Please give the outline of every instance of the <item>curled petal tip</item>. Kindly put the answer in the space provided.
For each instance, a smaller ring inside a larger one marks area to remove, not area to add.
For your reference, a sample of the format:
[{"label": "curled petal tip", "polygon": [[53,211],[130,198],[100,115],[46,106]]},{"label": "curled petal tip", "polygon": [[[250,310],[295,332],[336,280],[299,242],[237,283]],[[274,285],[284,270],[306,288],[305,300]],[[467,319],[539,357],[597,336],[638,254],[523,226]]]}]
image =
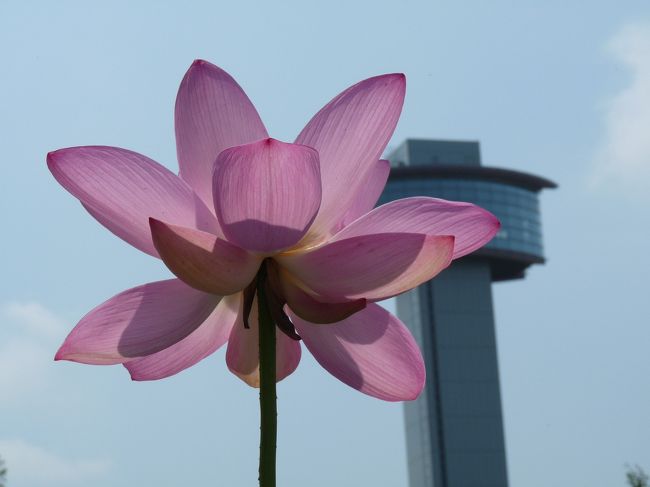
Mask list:
[{"label": "curled petal tip", "polygon": [[372,77],[360,82],[359,84],[364,83],[368,83],[372,84],[379,83],[389,86],[393,87],[393,89],[396,89],[401,92],[405,92],[406,84],[406,77],[404,73],[389,73]]},{"label": "curled petal tip", "polygon": [[129,375],[131,381],[136,382],[142,381],[145,379],[140,378],[135,372],[131,371],[128,367],[123,367],[128,371]]},{"label": "curled petal tip", "polygon": [[421,384],[408,394],[405,394],[404,397],[399,399],[399,400],[404,401],[413,401],[419,398],[424,388],[425,384],[426,375],[424,374],[423,373]]},{"label": "curled petal tip", "polygon": [[[154,234],[159,230],[163,230],[167,227],[166,226],[163,222],[153,217],[149,217],[148,220],[149,227],[153,235]],[[154,242],[154,246],[155,248],[155,244]]]},{"label": "curled petal tip", "polygon": [[184,82],[187,83],[189,77],[200,76],[204,74],[208,74],[211,72],[223,72],[223,70],[217,66],[213,64],[208,61],[201,59],[195,59],[187,70],[185,75]]},{"label": "curled petal tip", "polygon": [[[502,228],[502,224],[500,220],[492,213],[484,209],[481,209],[485,216],[485,222],[484,227],[486,234],[487,238],[483,244],[486,244],[492,240],[500,230]],[[457,258],[456,256],[453,258]]]},{"label": "curled petal tip", "polygon": [[399,88],[401,92],[402,97],[406,96],[405,95],[406,87],[406,75],[403,73],[396,73],[392,75],[392,76],[395,81],[395,83],[399,85]]},{"label": "curled petal tip", "polygon": [[85,362],[78,360],[77,350],[75,349],[74,344],[70,344],[67,338],[57,351],[54,357],[54,361],[67,361],[85,363]]},{"label": "curled petal tip", "polygon": [[46,161],[48,168],[52,171],[54,167],[57,163],[57,156],[60,151],[61,150],[54,150],[56,151],[51,151],[47,153],[46,157]]},{"label": "curled petal tip", "polygon": [[392,81],[400,84],[404,86],[406,82],[406,77],[404,73],[390,73],[384,75],[378,76],[378,79],[383,79],[388,81]]},{"label": "curled petal tip", "polygon": [[485,212],[487,219],[487,228],[493,227],[492,228],[492,236],[498,232],[501,228],[502,224],[499,218],[497,217],[492,213],[486,210],[482,210]]},{"label": "curled petal tip", "polygon": [[202,59],[195,59],[192,64],[191,67],[203,67],[209,65],[211,65],[212,64],[207,61]]},{"label": "curled petal tip", "polygon": [[168,224],[162,221],[157,219],[154,217],[148,217],[148,221],[150,229],[153,231],[160,230],[164,230],[168,229]]},{"label": "curled petal tip", "polygon": [[66,345],[62,345],[58,350],[55,355],[54,357],[54,361],[68,360],[67,359],[67,355],[64,349],[64,346]]}]

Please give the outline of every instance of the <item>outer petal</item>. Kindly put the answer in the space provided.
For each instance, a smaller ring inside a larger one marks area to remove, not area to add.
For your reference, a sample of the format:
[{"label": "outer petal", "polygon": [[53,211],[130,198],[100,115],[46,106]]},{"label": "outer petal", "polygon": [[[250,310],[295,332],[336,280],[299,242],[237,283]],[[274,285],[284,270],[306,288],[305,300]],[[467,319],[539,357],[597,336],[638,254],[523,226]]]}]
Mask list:
[{"label": "outer petal", "polygon": [[413,197],[393,201],[375,209],[352,223],[334,236],[332,241],[337,241],[360,235],[377,234],[387,232],[404,232],[423,233],[429,235],[453,235],[455,239],[453,258],[456,259],[472,252],[489,242],[501,227],[498,219],[491,213],[471,203],[456,202],[426,197]]},{"label": "outer petal", "polygon": [[280,255],[275,259],[295,277],[317,293],[334,300],[364,298],[370,300],[381,300],[404,292],[432,278],[450,264],[453,248],[454,238],[449,236],[429,236],[421,234],[395,233],[385,233],[373,235],[359,236],[330,243],[309,252]]},{"label": "outer petal", "polygon": [[181,83],[177,97],[175,111],[175,124],[180,176],[191,185],[209,207],[213,205],[211,178],[214,163],[218,154],[224,149],[268,137],[266,130],[254,106],[241,88],[231,76],[219,68],[205,61],[197,60],[192,64]]},{"label": "outer petal", "polygon": [[64,149],[49,153],[47,157],[48,167],[58,182],[77,198],[95,218],[112,232],[137,248],[153,256],[157,256],[150,234],[148,219],[152,217],[163,219],[168,222],[215,232],[219,232],[217,221],[188,185],[170,171],[147,157],[131,151],[112,147],[90,146]]},{"label": "outer petal", "polygon": [[362,298],[354,300],[341,302],[333,302],[325,300],[320,300],[307,291],[300,288],[298,283],[290,276],[288,272],[284,271],[277,282],[272,284],[279,286],[282,295],[286,301],[287,306],[295,313],[302,318],[313,323],[319,323],[321,324],[338,322],[363,309],[366,305],[366,300]]},{"label": "outer petal", "polygon": [[381,195],[385,187],[390,171],[390,163],[386,160],[379,160],[376,164],[372,165],[371,169],[367,175],[367,179],[363,185],[362,190],[358,192],[355,199],[340,224],[343,227],[348,225],[353,221],[372,210],[375,206]]},{"label": "outer petal", "polygon": [[418,397],[424,386],[425,380],[425,368],[420,351],[408,329],[394,316],[378,305],[370,303],[367,308],[338,323],[326,325],[317,325],[307,322],[296,316],[291,317],[306,346],[315,358],[327,371],[346,384],[368,395],[389,401],[413,400]]},{"label": "outer petal", "polygon": [[164,262],[173,273],[187,284],[202,291],[219,295],[229,295],[242,291],[254,278],[263,259],[211,234],[197,230],[167,224],[151,218],[150,223],[154,244]]},{"label": "outer petal", "polygon": [[134,358],[153,354],[171,346],[186,337],[201,325],[214,310],[221,298],[195,290],[176,279],[148,283],[125,291],[105,302],[84,316],[68,336],[55,356],[56,360],[66,360],[97,365],[122,363]]},{"label": "outer petal", "polygon": [[364,190],[363,186],[367,180],[373,164],[379,159],[394,130],[401,111],[405,93],[405,77],[401,74],[390,74],[365,80],[347,89],[332,100],[312,118],[297,138],[295,142],[315,148],[320,156],[323,193],[321,208],[307,240],[323,240],[335,231],[336,226],[353,204],[358,194]]},{"label": "outer petal", "polygon": [[228,240],[248,250],[269,253],[290,247],[300,240],[311,224],[318,210],[321,199],[321,190],[318,154],[311,148],[294,144],[286,144],[273,139],[267,139],[254,143],[224,150],[217,159],[214,175],[214,196],[217,215]]},{"label": "outer petal", "polygon": [[224,297],[211,314],[200,326],[189,335],[177,343],[161,351],[145,357],[132,360],[124,364],[128,370],[133,380],[141,381],[162,379],[176,374],[194,365],[210,355],[226,343],[234,323],[240,321],[241,293],[230,296]]},{"label": "outer petal", "polygon": [[[259,339],[257,305],[257,298],[255,298],[251,311],[248,329],[244,328],[243,321],[238,321],[233,327],[228,342],[228,346],[226,354],[226,361],[230,371],[252,387],[259,387]],[[301,348],[299,342],[291,339],[276,329],[276,377],[278,382],[292,373],[298,366],[301,356]]]}]

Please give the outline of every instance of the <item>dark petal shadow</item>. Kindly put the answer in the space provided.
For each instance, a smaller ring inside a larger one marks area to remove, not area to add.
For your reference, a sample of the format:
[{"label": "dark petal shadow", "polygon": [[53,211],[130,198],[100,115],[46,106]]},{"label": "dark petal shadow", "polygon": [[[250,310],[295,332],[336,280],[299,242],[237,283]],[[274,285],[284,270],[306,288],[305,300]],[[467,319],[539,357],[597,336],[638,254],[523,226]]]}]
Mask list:
[{"label": "dark petal shadow", "polygon": [[222,224],[222,229],[227,238],[236,244],[250,251],[263,252],[275,251],[289,248],[299,242],[301,238],[305,235],[309,225],[302,230],[278,225],[274,225],[264,221],[250,219],[228,224]]},{"label": "dark petal shadow", "polygon": [[119,340],[118,351],[125,357],[132,358],[146,356],[160,351],[173,345],[186,337],[202,324],[212,312],[219,301],[219,297],[198,291],[188,286],[181,281],[176,279],[154,282],[142,286],[141,297],[135,308],[129,323],[124,330]]},{"label": "dark petal shadow", "polygon": [[[363,328],[363,333],[359,333],[360,326],[353,324],[354,316],[334,324],[314,324],[306,322],[294,316],[294,321],[299,323],[298,330],[301,334],[305,345],[318,362],[322,366],[340,380],[355,389],[360,389],[365,383],[362,372],[352,356],[345,348],[345,343],[360,344],[372,344],[381,338],[386,332],[390,318],[390,314],[386,313],[367,329]],[[337,371],[341,369],[341,364],[345,370],[344,379]],[[305,334],[303,330],[308,327],[313,327]],[[318,347],[311,346],[312,343],[318,343]],[[323,354],[321,350],[327,350]]]}]

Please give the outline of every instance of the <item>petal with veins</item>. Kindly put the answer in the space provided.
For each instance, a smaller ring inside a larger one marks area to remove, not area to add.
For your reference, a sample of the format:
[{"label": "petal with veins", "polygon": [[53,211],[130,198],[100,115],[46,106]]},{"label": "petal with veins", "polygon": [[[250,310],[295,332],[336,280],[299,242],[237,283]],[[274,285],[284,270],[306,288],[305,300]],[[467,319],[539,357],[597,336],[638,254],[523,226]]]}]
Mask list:
[{"label": "petal with veins", "polygon": [[215,207],[219,221],[228,240],[245,249],[263,253],[272,253],[292,246],[300,240],[311,224],[318,210],[321,199],[321,189],[318,156],[317,151],[305,146],[283,143],[273,139],[266,139],[258,142],[225,150],[218,157],[213,178]]},{"label": "petal with veins", "polygon": [[371,169],[367,175],[367,178],[362,187],[363,189],[358,192],[350,208],[345,215],[340,224],[341,227],[345,227],[358,218],[372,210],[375,206],[381,195],[386,185],[390,171],[390,163],[386,160],[379,160]]},{"label": "petal with veins", "polygon": [[225,344],[235,323],[240,322],[241,293],[224,297],[207,319],[195,330],[189,335],[175,344],[161,351],[145,357],[128,361],[124,365],[128,370],[132,379],[137,381],[156,380],[174,375],[196,364],[213,353]]},{"label": "petal with veins", "polygon": [[233,294],[242,290],[252,282],[263,259],[209,233],[164,223],[151,218],[150,223],[154,244],[164,262],[173,273],[187,284],[198,290],[224,296]]},{"label": "petal with veins", "polygon": [[209,207],[213,206],[211,179],[214,163],[219,153],[227,148],[244,144],[268,137],[266,130],[255,108],[242,89],[230,75],[218,67],[203,60],[197,60],[190,67],[181,83],[176,100],[175,115],[175,125],[180,176],[191,185]]},{"label": "petal with veins", "polygon": [[343,240],[354,236],[392,232],[410,232],[431,235],[453,235],[455,239],[453,258],[456,259],[472,252],[489,242],[501,227],[498,219],[491,213],[471,203],[458,202],[426,197],[413,197],[394,201],[381,206],[358,219],[335,235],[331,241]]},{"label": "petal with veins", "polygon": [[135,152],[113,147],[88,146],[63,149],[49,153],[47,159],[48,167],[59,183],[78,199],[96,219],[116,235],[142,251],[154,256],[158,255],[152,242],[148,219],[152,216],[172,223],[214,232],[220,234],[217,220],[188,185],[169,170],[152,160]]},{"label": "petal with veins", "polygon": [[310,289],[322,296],[334,300],[365,298],[369,300],[381,300],[404,292],[432,278],[449,265],[453,250],[454,238],[449,236],[430,236],[421,234],[399,233],[385,233],[372,235],[362,235],[326,244],[311,251],[281,254],[275,257],[276,261]]},{"label": "petal with veins", "polygon": [[198,291],[175,279],[145,284],[120,293],[97,307],[84,316],[68,336],[55,356],[55,360],[67,360],[89,364],[104,365],[122,363],[134,358],[153,354],[171,346],[183,339],[199,327],[213,311],[222,297]]},{"label": "petal with veins", "polygon": [[364,191],[364,185],[373,166],[380,158],[394,130],[402,108],[405,92],[405,77],[401,74],[389,74],[364,80],[347,89],[332,100],[311,119],[296,139],[296,143],[307,145],[316,149],[320,156],[323,193],[321,209],[305,241],[322,241],[334,232],[338,224],[353,204],[358,194]]},{"label": "petal with veins", "polygon": [[[233,327],[228,342],[226,357],[227,365],[231,372],[252,387],[259,387],[259,345],[258,312],[257,298],[254,299],[249,321],[250,328],[245,328],[241,319]],[[292,373],[298,366],[301,356],[301,347],[299,341],[291,339],[276,328],[276,380],[280,381]]]},{"label": "petal with veins", "polygon": [[296,316],[291,317],[306,346],[321,366],[344,383],[370,396],[389,401],[403,401],[416,399],[425,385],[425,369],[421,353],[414,339],[404,324],[383,308],[373,303],[369,303],[367,308],[338,323],[326,325],[318,325],[307,322]]}]

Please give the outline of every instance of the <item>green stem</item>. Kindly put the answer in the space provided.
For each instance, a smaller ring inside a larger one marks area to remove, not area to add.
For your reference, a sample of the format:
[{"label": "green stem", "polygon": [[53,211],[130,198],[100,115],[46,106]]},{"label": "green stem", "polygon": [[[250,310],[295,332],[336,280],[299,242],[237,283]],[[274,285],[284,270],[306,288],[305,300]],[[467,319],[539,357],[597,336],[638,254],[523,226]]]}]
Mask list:
[{"label": "green stem", "polygon": [[260,444],[259,483],[260,487],[276,487],[276,454],[277,420],[276,371],[276,328],[271,316],[268,306],[268,300],[266,294],[266,263],[263,263],[258,275],[257,286],[258,312],[259,344],[260,404]]}]

